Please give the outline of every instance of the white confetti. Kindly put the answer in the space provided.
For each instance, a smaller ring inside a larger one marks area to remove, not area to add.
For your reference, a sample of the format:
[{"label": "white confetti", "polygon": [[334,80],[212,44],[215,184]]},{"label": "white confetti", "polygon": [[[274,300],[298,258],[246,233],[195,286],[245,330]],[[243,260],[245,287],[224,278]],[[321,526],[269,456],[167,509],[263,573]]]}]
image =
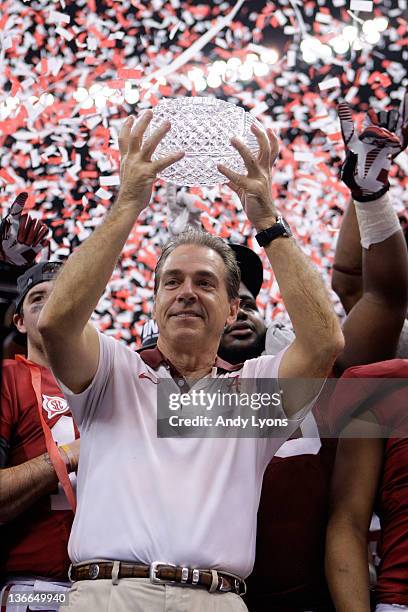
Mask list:
[{"label": "white confetti", "polygon": [[69,15],[56,11],[51,10],[49,14],[49,20],[52,24],[53,22],[60,23],[66,23],[66,24],[70,23],[70,19]]},{"label": "white confetti", "polygon": [[274,16],[277,20],[280,26],[282,26],[286,24],[288,20],[285,14],[279,9],[274,11]]},{"label": "white confetti", "polygon": [[98,189],[95,194],[96,196],[102,199],[111,199],[113,195],[113,194],[107,191],[101,187],[101,188]]},{"label": "white confetti", "polygon": [[324,13],[320,12],[319,11],[316,15],[315,19],[320,23],[326,24],[330,24],[333,22],[333,18],[331,14]]},{"label": "white confetti", "polygon": [[55,31],[63,38],[68,41],[71,41],[74,37],[74,35],[66,29],[62,27],[58,27]]},{"label": "white confetti", "polygon": [[115,186],[120,185],[120,179],[118,175],[113,175],[111,176],[106,176],[100,177],[100,185],[103,186]]},{"label": "white confetti", "polygon": [[334,78],[327,79],[319,83],[319,88],[321,91],[333,88],[340,87],[340,81],[338,77],[332,77]]},{"label": "white confetti", "polygon": [[372,12],[373,10],[373,2],[370,0],[351,0],[350,5],[350,10],[357,11],[368,12]]},{"label": "white confetti", "polygon": [[295,151],[294,154],[294,159],[297,161],[306,161],[311,162],[315,160],[313,153],[312,153],[305,151]]}]

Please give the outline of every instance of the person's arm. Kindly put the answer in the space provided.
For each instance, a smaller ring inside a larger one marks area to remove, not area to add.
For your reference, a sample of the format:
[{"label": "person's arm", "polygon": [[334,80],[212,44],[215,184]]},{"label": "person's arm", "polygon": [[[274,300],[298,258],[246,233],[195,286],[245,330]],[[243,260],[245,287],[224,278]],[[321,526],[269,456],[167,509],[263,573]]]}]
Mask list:
[{"label": "person's arm", "polygon": [[[295,385],[287,385],[285,392],[285,410],[288,415],[295,413],[315,395],[319,385],[317,381],[313,383],[311,379],[325,378],[330,372],[336,357],[343,347],[343,337],[337,317],[334,311],[321,277],[301,250],[293,238],[280,237],[270,243],[265,250],[274,272],[286,308],[294,328],[296,338],[283,355],[279,370],[279,379],[309,379],[309,383],[303,384],[301,393],[294,389]],[[276,221],[278,214],[271,195],[271,167],[278,154],[278,143],[276,137],[270,129],[266,133],[254,125],[252,129],[258,140],[260,148],[258,158],[254,158],[248,148],[236,138],[231,141],[242,157],[248,171],[247,177],[240,175],[221,165],[218,169],[231,180],[230,187],[239,195],[249,220],[257,232],[271,227]]]},{"label": "person's arm", "polygon": [[335,314],[327,292],[320,275],[293,239],[282,238],[272,242],[265,250],[274,272],[282,298],[292,323],[296,337],[283,356],[279,372],[280,378],[325,378],[330,372],[337,354],[343,347],[343,338],[338,320]]},{"label": "person's arm", "polygon": [[[341,438],[339,441],[332,480],[331,506],[326,536],[325,568],[329,587],[337,612],[370,612],[369,571],[367,552],[368,535],[374,502],[382,467],[384,441],[380,438]],[[345,435],[351,434],[353,423],[344,431]]]},{"label": "person's arm", "polygon": [[80,393],[90,384],[96,372],[99,358],[99,344],[96,330],[88,321],[111,276],[115,265],[131,230],[141,211],[148,205],[157,173],[179,160],[185,153],[179,152],[151,162],[153,152],[170,127],[169,123],[164,124],[142,145],[143,136],[153,116],[151,111],[147,111],[134,125],[132,116],[125,123],[120,134],[120,144],[122,156],[121,173],[121,185],[117,199],[105,220],[69,259],[58,276],[52,293],[42,311],[38,324],[53,370],[62,383],[75,393]]},{"label": "person's arm", "polygon": [[[31,506],[39,499],[45,495],[53,493],[57,487],[58,479],[48,454],[45,453],[37,457],[14,467],[0,468],[0,523],[5,523],[12,520]],[[69,471],[76,471],[79,457],[79,440],[67,445],[69,452],[69,457],[64,450],[60,448],[60,453]]]},{"label": "person's arm", "polygon": [[363,294],[349,313],[343,326],[343,331],[346,341],[344,349],[336,360],[335,371],[339,375],[349,367],[382,361],[395,357],[401,331],[407,311],[408,301],[408,259],[406,243],[402,231],[399,230],[383,241],[371,245],[369,249],[363,249]]},{"label": "person's arm", "polygon": [[[346,153],[346,157],[342,170],[342,179],[350,189],[353,199],[344,216],[336,250],[333,277],[333,288],[337,291],[348,314],[343,330],[346,342],[344,351],[337,358],[335,368],[337,374],[341,374],[347,367],[394,358],[408,305],[408,258],[405,240],[396,214],[387,191],[389,187],[388,172],[392,159],[405,147],[403,133],[407,120],[405,106],[408,102],[408,97],[404,103],[400,119],[401,127],[397,128],[399,114],[387,113],[385,125],[378,125],[379,117],[369,112],[368,124],[361,134],[357,135],[350,109],[344,103],[338,107]],[[376,139],[374,147],[373,133]],[[358,276],[360,269],[362,276]]]},{"label": "person's arm", "polygon": [[332,277],[332,288],[338,296],[343,306],[347,314],[359,300],[362,296],[363,289],[362,276],[362,249],[360,241],[360,236],[354,203],[351,199],[342,219],[340,230],[337,241],[334,259]]}]

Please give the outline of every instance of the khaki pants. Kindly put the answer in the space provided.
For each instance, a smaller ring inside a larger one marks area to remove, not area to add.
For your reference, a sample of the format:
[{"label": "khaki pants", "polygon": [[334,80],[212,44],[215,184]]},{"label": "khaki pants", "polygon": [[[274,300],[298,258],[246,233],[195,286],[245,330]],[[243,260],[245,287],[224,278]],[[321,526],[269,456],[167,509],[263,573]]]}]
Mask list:
[{"label": "khaki pants", "polygon": [[149,579],[126,579],[119,579],[118,584],[113,584],[111,580],[87,580],[75,582],[69,592],[69,605],[62,608],[63,612],[222,612],[247,612],[247,608],[240,596],[232,593],[210,593],[200,588],[152,584]]}]

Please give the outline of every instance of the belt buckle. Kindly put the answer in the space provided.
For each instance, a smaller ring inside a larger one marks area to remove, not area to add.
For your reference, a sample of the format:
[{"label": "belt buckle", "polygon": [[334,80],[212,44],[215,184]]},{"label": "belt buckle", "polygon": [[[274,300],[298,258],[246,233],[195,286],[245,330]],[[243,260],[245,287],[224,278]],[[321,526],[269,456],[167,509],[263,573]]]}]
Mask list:
[{"label": "belt buckle", "polygon": [[174,584],[178,581],[174,580],[170,580],[162,579],[157,576],[157,571],[158,573],[159,566],[168,566],[176,569],[177,566],[174,564],[162,561],[155,561],[150,564],[149,574],[150,582],[153,584]]},{"label": "belt buckle", "polygon": [[241,597],[245,595],[247,591],[247,586],[245,581],[234,576],[227,576],[231,586],[227,586],[227,580],[222,576],[220,576],[221,582],[219,589],[216,589],[220,592],[234,592]]},{"label": "belt buckle", "polygon": [[[239,580],[235,579],[235,586],[237,590],[237,594],[241,597],[245,596],[245,595],[247,591],[247,586],[245,580]],[[241,589],[241,585],[242,587],[242,592]]]},{"label": "belt buckle", "polygon": [[72,583],[73,581],[71,575],[71,573],[73,566],[72,562],[69,566],[67,574],[68,576],[69,581]]},{"label": "belt buckle", "polygon": [[225,579],[222,575],[218,577],[222,580],[221,581],[219,588],[217,590],[222,593],[225,592],[229,592],[232,590],[226,579]]}]

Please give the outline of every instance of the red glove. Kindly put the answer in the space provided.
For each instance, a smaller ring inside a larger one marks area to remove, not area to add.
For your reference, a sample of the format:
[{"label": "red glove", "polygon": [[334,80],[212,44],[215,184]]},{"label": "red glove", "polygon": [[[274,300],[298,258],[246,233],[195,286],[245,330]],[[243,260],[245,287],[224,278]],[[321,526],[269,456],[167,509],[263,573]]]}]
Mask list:
[{"label": "red glove", "polygon": [[16,266],[26,266],[33,263],[37,254],[49,243],[46,237],[48,230],[47,226],[38,220],[30,218],[27,214],[21,214],[28,196],[25,191],[17,196],[7,215],[2,221],[0,227],[0,260],[5,261]]}]

